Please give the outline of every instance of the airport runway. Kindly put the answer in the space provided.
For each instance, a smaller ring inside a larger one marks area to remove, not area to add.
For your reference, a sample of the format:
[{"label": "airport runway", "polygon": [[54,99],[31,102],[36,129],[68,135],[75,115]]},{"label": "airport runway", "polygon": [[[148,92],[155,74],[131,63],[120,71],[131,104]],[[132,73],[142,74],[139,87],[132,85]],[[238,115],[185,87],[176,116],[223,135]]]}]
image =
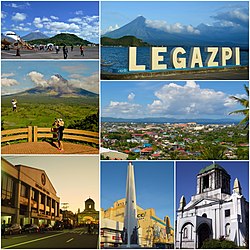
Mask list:
[{"label": "airport runway", "polygon": [[[62,48],[61,49],[58,53],[58,54],[54,51],[33,50],[29,50],[25,49],[20,51],[20,56],[16,56],[16,50],[12,49],[8,50],[1,50],[1,58],[4,59],[15,59],[13,60],[20,59],[64,59],[63,55]],[[81,56],[79,47],[74,47],[73,51],[72,52],[69,46],[68,49],[68,58],[66,59],[82,59],[80,60],[87,59],[99,59],[99,47],[85,47],[84,54],[84,56]]]}]

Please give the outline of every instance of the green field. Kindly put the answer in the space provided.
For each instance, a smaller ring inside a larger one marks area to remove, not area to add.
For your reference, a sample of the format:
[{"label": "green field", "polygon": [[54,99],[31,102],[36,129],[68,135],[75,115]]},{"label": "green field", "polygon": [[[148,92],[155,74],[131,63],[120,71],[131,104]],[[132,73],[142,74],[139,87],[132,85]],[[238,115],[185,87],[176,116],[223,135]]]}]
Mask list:
[{"label": "green field", "polygon": [[[62,97],[58,98],[54,97],[38,96],[16,96],[17,102],[17,112],[12,112],[12,107],[11,100],[13,97],[2,96],[2,108],[1,112],[2,118],[2,130],[12,129],[19,128],[26,128],[27,126],[50,127],[54,121],[55,118],[61,118],[64,120],[66,128],[73,125],[77,121],[86,119],[86,117],[99,113],[99,107],[98,98],[90,97],[68,97],[70,98]],[[98,123],[96,127],[98,128]]]}]

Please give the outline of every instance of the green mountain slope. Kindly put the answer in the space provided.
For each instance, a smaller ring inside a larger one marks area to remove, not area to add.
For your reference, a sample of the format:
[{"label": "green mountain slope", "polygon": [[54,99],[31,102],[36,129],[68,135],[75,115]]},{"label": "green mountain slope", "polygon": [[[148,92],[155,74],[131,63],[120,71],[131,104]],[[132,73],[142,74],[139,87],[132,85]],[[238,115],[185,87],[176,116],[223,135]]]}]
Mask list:
[{"label": "green mountain slope", "polygon": [[111,38],[107,37],[103,37],[101,38],[101,42],[102,46],[126,46],[124,47],[131,46],[139,47],[142,46],[149,46],[151,45],[133,36],[123,36],[123,37],[116,39]]},{"label": "green mountain slope", "polygon": [[62,46],[66,44],[66,45],[70,46],[71,45],[77,46],[75,45],[82,45],[86,46],[88,44],[92,44],[92,43],[77,36],[73,34],[65,33],[60,33],[62,34],[58,34],[53,37],[44,39],[38,39],[29,41],[30,44],[45,44],[52,43],[56,45]]}]

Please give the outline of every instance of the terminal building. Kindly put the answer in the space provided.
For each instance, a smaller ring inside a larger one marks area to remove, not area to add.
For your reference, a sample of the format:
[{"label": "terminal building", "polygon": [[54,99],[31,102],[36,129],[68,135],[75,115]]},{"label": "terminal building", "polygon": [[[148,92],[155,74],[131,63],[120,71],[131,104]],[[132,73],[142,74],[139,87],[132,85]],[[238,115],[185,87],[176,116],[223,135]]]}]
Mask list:
[{"label": "terminal building", "polygon": [[38,225],[43,224],[54,224],[56,220],[60,220],[60,198],[57,196],[56,191],[44,170],[21,165],[14,165],[2,158],[1,163],[1,221],[5,220],[6,223],[17,223],[23,225],[33,223]]},{"label": "terminal building", "polygon": [[[162,248],[173,248],[174,240],[174,231],[172,226],[171,226],[169,217],[167,215],[163,220],[156,216],[154,208],[144,209],[138,206],[137,207],[137,215],[139,230],[138,228],[139,240],[139,246],[147,248],[147,247]],[[101,211],[101,247],[105,248],[108,247],[118,247],[122,245],[122,240],[121,236],[123,229],[125,206],[125,198],[124,198],[114,202],[113,207]]]},{"label": "terminal building", "polygon": [[184,196],[181,197],[179,207],[177,213],[177,218],[176,241],[175,248],[201,248],[205,239],[224,239],[232,241],[239,247],[245,247],[248,241],[249,223],[249,204],[243,195],[240,183],[237,177],[234,181],[234,185],[232,191],[230,188],[230,176],[224,168],[217,164],[212,164],[200,170],[197,176],[197,193],[191,197],[191,201],[187,204]]}]

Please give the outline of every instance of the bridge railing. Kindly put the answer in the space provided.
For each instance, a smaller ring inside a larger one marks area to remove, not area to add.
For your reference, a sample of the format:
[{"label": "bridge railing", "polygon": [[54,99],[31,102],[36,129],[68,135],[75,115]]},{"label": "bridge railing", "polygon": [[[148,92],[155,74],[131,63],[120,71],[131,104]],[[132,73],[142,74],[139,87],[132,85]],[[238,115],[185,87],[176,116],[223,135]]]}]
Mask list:
[{"label": "bridge railing", "polygon": [[[57,132],[51,132],[51,128],[45,128],[34,126],[34,128],[33,129],[31,125],[27,128],[13,129],[9,130],[5,130],[1,131],[1,143],[5,142],[24,139],[27,139],[28,142],[37,142],[39,138],[47,138],[52,139],[54,134]],[[99,144],[99,133],[95,132],[73,129],[64,129],[63,134],[63,139],[67,139],[71,140],[88,142],[96,144]]]},{"label": "bridge railing", "polygon": [[25,128],[15,129],[5,130],[1,131],[1,142],[5,142],[17,140],[27,139],[28,142],[32,142],[32,126],[27,127],[29,128]]},{"label": "bridge railing", "polygon": [[[69,129],[64,129],[63,134],[63,139],[68,139],[72,140],[88,142],[96,144],[99,144],[99,133],[95,132],[87,131],[83,130]],[[34,129],[34,142],[37,142],[39,138],[53,138],[53,133],[55,133],[56,132],[51,132],[51,128],[43,128],[35,126]]]}]

